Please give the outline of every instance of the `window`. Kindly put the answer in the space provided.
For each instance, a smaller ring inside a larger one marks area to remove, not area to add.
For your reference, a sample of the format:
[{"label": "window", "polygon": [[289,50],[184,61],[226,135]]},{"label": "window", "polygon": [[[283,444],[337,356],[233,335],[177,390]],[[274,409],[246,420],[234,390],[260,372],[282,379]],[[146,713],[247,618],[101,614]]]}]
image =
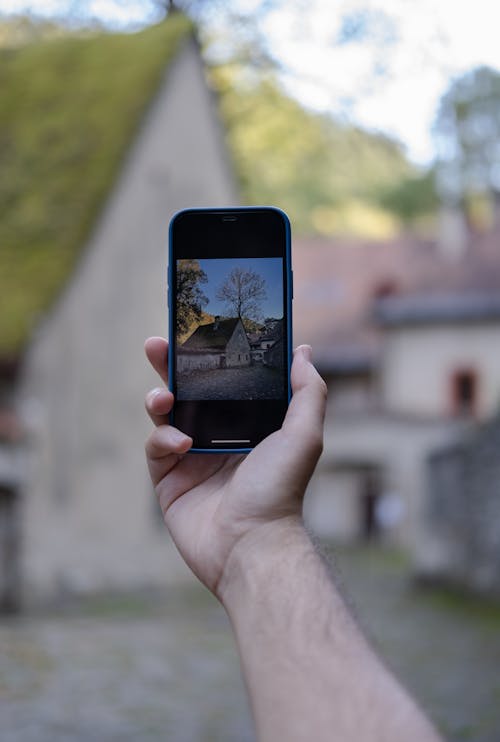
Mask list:
[{"label": "window", "polygon": [[376,285],[373,292],[374,299],[382,299],[393,296],[397,295],[399,292],[399,286],[396,280],[389,278],[383,280]]},{"label": "window", "polygon": [[474,415],[477,413],[478,391],[478,375],[476,371],[472,369],[459,369],[452,374],[452,410],[454,415]]}]

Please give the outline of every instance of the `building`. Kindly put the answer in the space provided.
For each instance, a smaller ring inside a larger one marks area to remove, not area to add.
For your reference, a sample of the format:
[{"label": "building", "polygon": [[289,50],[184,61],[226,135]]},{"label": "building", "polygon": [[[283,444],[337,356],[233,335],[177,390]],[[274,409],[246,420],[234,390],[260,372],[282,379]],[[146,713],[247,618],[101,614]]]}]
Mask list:
[{"label": "building", "polygon": [[21,514],[20,484],[22,480],[23,464],[20,445],[22,437],[22,431],[17,417],[14,413],[7,411],[0,413],[0,596],[0,612],[14,612],[19,606],[20,600],[21,532]]},{"label": "building", "polygon": [[[144,357],[143,344],[147,335],[166,335],[168,324],[166,295],[168,222],[175,211],[190,206],[237,204],[239,200],[213,93],[208,87],[198,47],[187,23],[176,36],[175,53],[165,48],[165,64],[154,95],[128,148],[74,270],[67,278],[56,303],[44,314],[24,353],[24,362],[14,384],[18,414],[25,432],[22,479],[9,486],[22,493],[20,518],[22,525],[16,573],[20,577],[25,602],[51,599],[61,594],[165,585],[188,574],[163,526],[144,460],[144,442],[151,428],[142,404],[146,391],[159,383]],[[110,65],[116,44],[112,41],[107,51]],[[9,472],[3,467],[1,489]],[[178,18],[163,22],[179,24]]]},{"label": "building", "polygon": [[257,363],[261,363],[266,366],[281,368],[283,364],[283,354],[284,350],[283,341],[283,319],[268,319],[260,332],[250,334],[250,340],[252,360]]},{"label": "building", "polygon": [[283,362],[284,346],[283,337],[281,336],[274,340],[274,341],[264,352],[263,362],[265,366],[276,368],[283,368]]},{"label": "building", "polygon": [[276,368],[282,368],[283,364],[284,343],[283,336],[283,319],[275,320],[268,324],[268,328],[261,340],[264,349],[263,356],[263,361],[264,365]]},{"label": "building", "polygon": [[177,370],[179,374],[208,369],[244,367],[251,365],[251,348],[241,318],[220,319],[217,315],[212,323],[201,325],[190,335],[178,349],[177,354]]},{"label": "building", "polygon": [[429,460],[429,506],[426,514],[427,542],[432,545],[433,562],[428,570],[421,571],[422,576],[448,581],[461,586],[465,585],[479,592],[500,594],[500,414],[486,422],[473,428],[454,445],[435,451]]},{"label": "building", "polygon": [[497,250],[497,235],[476,239],[471,249],[459,257],[443,252],[438,242],[424,242],[408,238],[386,243],[308,241],[294,246],[295,297],[295,342],[311,342],[317,363],[329,386],[324,454],[305,502],[310,525],[322,536],[339,540],[380,537],[411,549],[417,569],[432,570],[440,558],[428,528],[430,500],[428,464],[435,451],[455,446],[470,427],[495,415],[500,403],[500,257]]}]

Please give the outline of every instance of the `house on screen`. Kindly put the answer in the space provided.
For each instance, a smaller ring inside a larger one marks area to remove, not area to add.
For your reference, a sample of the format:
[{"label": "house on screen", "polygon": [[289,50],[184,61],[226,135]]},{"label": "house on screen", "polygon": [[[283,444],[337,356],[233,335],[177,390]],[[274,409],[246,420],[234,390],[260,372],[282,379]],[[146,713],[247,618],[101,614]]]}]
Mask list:
[{"label": "house on screen", "polygon": [[257,363],[263,363],[265,350],[273,344],[274,340],[268,337],[268,332],[264,326],[260,331],[251,333],[249,335],[251,350],[252,360]]},{"label": "house on screen", "polygon": [[259,364],[263,362],[264,355],[264,351],[261,346],[260,336],[260,332],[256,332],[248,334],[250,345],[252,362]]},{"label": "house on screen", "polygon": [[[249,334],[252,362],[259,363],[270,366],[281,366],[283,362],[283,320],[268,319],[259,332]],[[272,347],[275,350],[271,351]]]},{"label": "house on screen", "polygon": [[241,318],[220,319],[217,315],[212,323],[201,325],[192,333],[178,349],[177,354],[177,373],[188,373],[193,371],[243,367],[251,366],[251,348]]},{"label": "house on screen", "polygon": [[[23,361],[10,383],[5,405],[15,406],[24,434],[24,445],[13,452],[12,425],[0,442],[0,494],[7,486],[16,500],[15,517],[20,535],[14,550],[6,540],[7,525],[0,521],[0,552],[10,553],[11,568],[4,585],[16,584],[17,602],[22,595],[26,603],[63,594],[163,586],[188,574],[166,533],[145,465],[143,444],[152,427],[144,412],[144,394],[159,381],[147,362],[142,347],[148,335],[166,335],[168,324],[166,295],[168,222],[177,210],[190,206],[238,204],[239,199],[214,96],[210,89],[191,24],[177,12],[160,24],[135,34],[98,34],[75,40],[44,41],[35,48],[45,75],[59,81],[58,106],[69,91],[66,77],[57,74],[66,65],[71,76],[71,91],[82,91],[72,103],[72,116],[90,127],[96,124],[96,104],[89,91],[98,90],[102,101],[113,100],[114,119],[95,133],[94,153],[99,166],[132,114],[138,118],[110,172],[109,186],[96,204],[90,204],[82,218],[89,225],[78,245],[78,259],[61,275],[57,301],[39,308],[35,332],[27,333],[18,355]],[[137,114],[137,100],[128,100],[129,109],[119,109],[116,74],[124,65],[127,82],[122,95],[139,95],[147,84],[150,93]],[[71,129],[48,141],[42,153],[49,163],[52,144],[62,154],[65,136],[73,147],[75,136]],[[33,117],[43,101],[30,102],[28,90],[23,104]],[[70,161],[51,165],[51,178],[57,179],[60,169],[75,167]],[[91,186],[90,178],[83,166],[78,177],[83,191]],[[146,66],[142,84],[130,85],[141,64]],[[100,51],[107,64],[98,66]],[[109,139],[110,126],[117,135]],[[16,465],[21,452],[23,465]]]},{"label": "house on screen", "polygon": [[432,527],[432,488],[430,484],[432,456],[438,451],[454,450],[468,430],[495,417],[500,409],[500,256],[498,252],[498,233],[477,236],[461,254],[444,251],[438,241],[423,241],[408,237],[389,242],[373,243],[350,241],[295,241],[294,262],[295,292],[295,342],[311,342],[315,361],[329,388],[323,456],[306,498],[306,511],[311,527],[322,536],[343,540],[384,538],[410,549],[419,572],[431,573],[449,563],[452,547],[459,535],[446,541],[436,538]]},{"label": "house on screen", "polygon": [[275,368],[281,368],[283,364],[284,343],[283,336],[283,319],[273,321],[262,340],[262,346],[264,347],[263,360],[264,365]]},{"label": "house on screen", "polygon": [[283,365],[283,358],[284,346],[283,337],[282,337],[275,340],[272,345],[269,346],[264,353],[263,361],[264,365],[269,367],[276,368],[281,368]]}]

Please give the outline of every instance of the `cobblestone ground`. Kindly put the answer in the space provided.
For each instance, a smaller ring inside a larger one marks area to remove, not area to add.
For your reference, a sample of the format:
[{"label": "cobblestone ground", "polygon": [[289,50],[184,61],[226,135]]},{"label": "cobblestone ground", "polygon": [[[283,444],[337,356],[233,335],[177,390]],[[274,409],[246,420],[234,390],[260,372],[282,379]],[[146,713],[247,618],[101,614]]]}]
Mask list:
[{"label": "cobblestone ground", "polygon": [[[4,742],[161,742],[251,742],[253,734],[237,657],[227,619],[218,603],[195,582],[171,589],[163,602],[137,597],[94,600],[62,612],[5,620],[0,625],[0,739]],[[500,608],[410,588],[404,561],[397,555],[375,549],[339,551],[336,560],[352,598],[355,611],[384,658],[430,713],[449,741],[492,742],[500,740]]]},{"label": "cobblestone ground", "polygon": [[283,390],[281,373],[276,369],[258,365],[254,365],[247,367],[195,371],[178,378],[178,398],[182,400],[213,399],[276,399],[282,396]]},{"label": "cobblestone ground", "polygon": [[408,578],[408,567],[401,555],[373,549],[336,550],[336,559],[343,582],[347,587],[355,615],[381,655],[429,714],[447,740],[474,742],[500,742],[500,605],[450,593],[441,589],[418,588]]},{"label": "cobblestone ground", "polygon": [[254,739],[237,658],[228,623],[220,606],[202,587],[194,587],[170,588],[165,604],[151,604],[138,598],[102,602],[93,601],[64,615],[36,616],[0,624],[0,741],[5,742],[233,742],[249,742]]}]

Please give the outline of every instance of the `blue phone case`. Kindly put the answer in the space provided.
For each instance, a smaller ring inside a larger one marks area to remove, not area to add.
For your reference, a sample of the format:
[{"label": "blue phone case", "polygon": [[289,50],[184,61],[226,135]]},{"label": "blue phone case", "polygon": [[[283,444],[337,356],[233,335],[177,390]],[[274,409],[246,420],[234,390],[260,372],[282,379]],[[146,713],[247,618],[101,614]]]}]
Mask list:
[{"label": "blue phone case", "polygon": [[[186,213],[215,212],[245,212],[260,211],[264,209],[278,213],[285,223],[286,249],[285,257],[287,269],[286,273],[287,291],[287,335],[288,339],[287,360],[287,376],[288,404],[291,399],[291,389],[290,374],[292,359],[292,315],[293,281],[291,262],[291,231],[290,222],[285,212],[277,207],[271,206],[255,206],[253,207],[206,207],[182,209],[174,214],[170,221],[169,228],[168,278],[169,346],[168,358],[169,380],[173,376],[175,365],[175,329],[173,325],[173,302],[174,292],[172,291],[173,281],[173,243],[172,236],[174,223],[177,217]],[[232,453],[236,454],[249,453],[253,448],[227,449],[215,449],[191,448],[188,453],[199,453],[222,454]],[[173,410],[169,418],[173,424]]]}]

